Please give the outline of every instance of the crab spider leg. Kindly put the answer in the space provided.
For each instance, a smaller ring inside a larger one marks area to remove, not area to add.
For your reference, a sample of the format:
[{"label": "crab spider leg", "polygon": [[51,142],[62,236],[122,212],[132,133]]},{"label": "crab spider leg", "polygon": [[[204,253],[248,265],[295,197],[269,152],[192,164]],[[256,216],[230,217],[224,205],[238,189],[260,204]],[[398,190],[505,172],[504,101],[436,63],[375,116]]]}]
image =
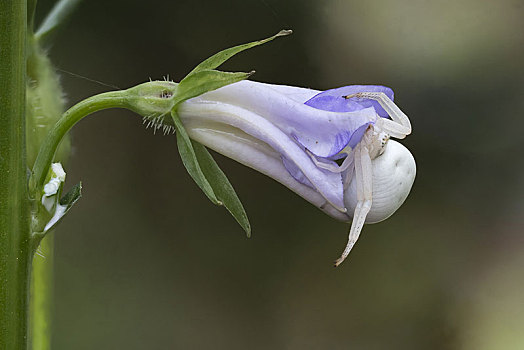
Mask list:
[{"label": "crab spider leg", "polygon": [[340,166],[330,163],[325,163],[318,160],[315,155],[310,152],[310,151],[306,149],[306,153],[310,156],[311,159],[318,168],[324,169],[334,173],[340,173],[346,170],[351,164],[350,153],[346,153],[346,157]]},{"label": "crab spider leg", "polygon": [[403,138],[411,133],[411,125],[409,119],[392,100],[388,98],[386,94],[382,92],[363,92],[344,96],[347,99],[354,97],[359,98],[364,98],[376,100],[389,115],[393,121],[382,118],[380,119],[382,124],[383,130],[388,133],[393,137],[402,139]]},{"label": "crab spider leg", "polygon": [[343,185],[344,191],[348,187],[354,175],[355,170],[354,167],[354,162],[355,164],[354,157],[354,151],[347,156],[347,157],[344,161],[344,162],[348,161],[348,169],[343,180]]},{"label": "crab spider leg", "polygon": [[348,242],[340,258],[336,260],[335,267],[340,265],[346,258],[358,239],[361,231],[365,222],[366,217],[371,208],[372,202],[372,171],[371,160],[367,146],[366,144],[360,144],[355,148],[355,156],[354,160],[357,191],[357,205],[353,217],[351,228],[349,233]]},{"label": "crab spider leg", "polygon": [[376,126],[381,130],[388,134],[390,136],[399,139],[404,139],[406,136],[406,129],[401,125],[391,120],[383,118],[378,118],[376,122]]}]

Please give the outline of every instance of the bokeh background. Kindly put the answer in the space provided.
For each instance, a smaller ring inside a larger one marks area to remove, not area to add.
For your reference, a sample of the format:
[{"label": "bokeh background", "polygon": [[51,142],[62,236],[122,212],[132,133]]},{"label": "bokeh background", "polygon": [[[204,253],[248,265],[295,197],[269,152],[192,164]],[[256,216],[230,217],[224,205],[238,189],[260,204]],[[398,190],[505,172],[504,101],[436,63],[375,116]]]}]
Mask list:
[{"label": "bokeh background", "polygon": [[[153,135],[132,112],[114,110],[101,112],[81,122],[73,131],[73,154],[67,169],[69,187],[82,179],[84,196],[60,227],[56,237],[56,298],[53,349],[524,349],[524,136],[524,1],[518,0],[356,1],[264,0],[84,1],[65,31],[60,32],[49,52],[61,74],[69,105],[93,94],[113,89],[106,84],[124,88],[152,79],[181,79],[194,65],[220,49],[272,35],[281,29],[292,28],[295,34],[236,56],[222,68],[229,70],[257,70],[254,80],[322,89],[351,84],[382,84],[394,88],[398,105],[410,116],[414,133],[403,141],[414,155],[419,169],[412,192],[400,210],[385,222],[367,226],[348,260],[337,270],[331,265],[346,244],[348,225],[333,220],[279,184],[226,158],[216,156],[244,203],[254,230],[250,240],[224,209],[212,206],[186,173],[177,154],[175,136]],[[39,18],[53,5],[52,0],[39,0]]]}]

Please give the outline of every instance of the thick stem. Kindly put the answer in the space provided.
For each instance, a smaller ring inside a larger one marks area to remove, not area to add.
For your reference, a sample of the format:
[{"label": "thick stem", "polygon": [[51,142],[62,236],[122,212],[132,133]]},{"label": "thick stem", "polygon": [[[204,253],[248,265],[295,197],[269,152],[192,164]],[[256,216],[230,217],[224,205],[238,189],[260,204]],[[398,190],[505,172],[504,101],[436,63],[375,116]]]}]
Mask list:
[{"label": "thick stem", "polygon": [[27,324],[29,279],[32,254],[30,239],[29,201],[27,191],[27,171],[25,151],[25,115],[27,11],[26,1],[14,0],[1,0],[0,5],[0,167],[0,350],[25,350],[27,346]]}]

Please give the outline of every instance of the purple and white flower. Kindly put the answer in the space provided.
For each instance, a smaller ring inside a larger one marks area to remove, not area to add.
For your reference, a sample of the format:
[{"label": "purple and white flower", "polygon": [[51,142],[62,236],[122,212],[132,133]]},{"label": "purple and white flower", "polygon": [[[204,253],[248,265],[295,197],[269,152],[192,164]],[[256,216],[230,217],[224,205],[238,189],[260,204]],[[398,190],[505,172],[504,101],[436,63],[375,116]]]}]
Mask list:
[{"label": "purple and white flower", "polygon": [[334,218],[345,221],[352,221],[348,244],[337,265],[343,261],[356,241],[365,222],[370,223],[384,220],[396,211],[407,197],[415,178],[415,163],[411,154],[405,147],[389,138],[403,138],[412,131],[408,117],[393,103],[393,93],[390,88],[379,86],[349,86],[322,92],[304,88],[266,84],[250,81],[241,81],[186,101],[180,105],[178,111],[190,137],[218,152],[277,180]]}]

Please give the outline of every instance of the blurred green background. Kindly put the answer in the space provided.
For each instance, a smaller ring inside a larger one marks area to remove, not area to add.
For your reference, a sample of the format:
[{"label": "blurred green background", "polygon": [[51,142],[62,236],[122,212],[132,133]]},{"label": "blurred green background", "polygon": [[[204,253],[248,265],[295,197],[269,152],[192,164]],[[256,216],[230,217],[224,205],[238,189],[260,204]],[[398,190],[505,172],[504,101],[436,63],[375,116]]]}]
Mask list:
[{"label": "blurred green background", "polygon": [[[151,79],[181,79],[194,65],[220,49],[272,35],[281,29],[292,28],[295,34],[237,56],[222,68],[229,70],[258,70],[253,80],[322,89],[351,84],[382,84],[394,88],[398,105],[410,116],[414,132],[403,142],[414,155],[419,169],[412,192],[398,212],[383,223],[366,226],[357,245],[340,269],[331,266],[346,244],[348,224],[336,222],[278,183],[217,154],[217,158],[245,204],[254,230],[250,240],[224,209],[213,206],[190,179],[179,159],[174,136],[153,135],[132,112],[114,110],[102,112],[81,122],[73,131],[73,154],[68,167],[68,187],[82,179],[85,195],[59,228],[56,238],[56,297],[53,349],[524,349],[524,325],[524,136],[524,2],[520,0],[411,1],[203,0],[159,1],[85,1],[48,51],[61,74],[69,105],[89,96],[112,88],[70,74],[125,88]],[[39,0],[39,18],[53,5],[52,0]]]}]

